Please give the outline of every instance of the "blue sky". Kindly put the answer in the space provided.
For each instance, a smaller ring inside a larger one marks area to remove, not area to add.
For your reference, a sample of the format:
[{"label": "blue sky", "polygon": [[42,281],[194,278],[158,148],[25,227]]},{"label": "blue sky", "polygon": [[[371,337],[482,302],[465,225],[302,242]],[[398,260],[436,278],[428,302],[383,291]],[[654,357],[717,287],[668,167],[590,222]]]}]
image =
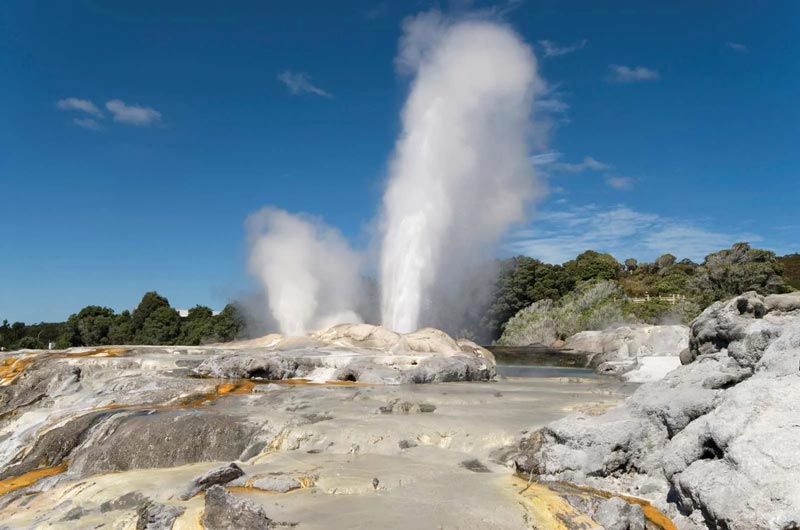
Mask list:
[{"label": "blue sky", "polygon": [[357,246],[365,248],[380,199],[386,164],[395,140],[409,79],[397,74],[393,63],[404,17],[437,7],[454,17],[477,12],[507,21],[534,49],[551,91],[535,111],[551,125],[546,143],[531,149],[531,159],[551,191],[534,209],[529,223],[510,232],[498,255],[524,253],[552,262],[562,261],[587,248],[648,260],[666,252],[694,259],[741,239],[781,253],[800,252],[800,182],[797,21],[800,9],[798,2],[632,2],[532,1],[489,4],[402,2],[119,1],[79,0],[57,2],[10,0],[0,6],[0,194],[0,318],[29,321],[62,319],[90,302],[121,309],[134,307],[145,290],[158,290],[179,308],[201,303],[217,308],[246,292],[244,218],[265,205],[314,213],[338,228]]}]

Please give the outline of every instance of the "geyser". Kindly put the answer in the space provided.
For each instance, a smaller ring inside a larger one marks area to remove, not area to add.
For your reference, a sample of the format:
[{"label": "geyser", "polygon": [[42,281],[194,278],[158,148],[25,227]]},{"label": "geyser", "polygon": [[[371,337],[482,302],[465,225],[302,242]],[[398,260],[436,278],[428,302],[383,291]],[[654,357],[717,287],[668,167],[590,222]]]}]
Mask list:
[{"label": "geyser", "polygon": [[437,304],[437,282],[458,290],[465,288],[464,281],[474,272],[473,266],[489,257],[493,248],[511,224],[523,220],[526,207],[535,196],[536,184],[530,162],[528,144],[534,94],[545,90],[545,84],[539,79],[534,54],[509,27],[493,22],[471,21],[447,25],[437,13],[426,13],[406,22],[398,63],[416,75],[402,114],[402,133],[396,145],[383,202],[381,262],[380,267],[382,324],[398,332],[413,332],[426,318],[425,312]]},{"label": "geyser", "polygon": [[279,209],[268,207],[250,216],[247,221],[250,251],[248,265],[249,270],[264,286],[270,311],[284,334],[298,336],[310,330],[325,328],[342,322],[357,323],[362,321],[355,311],[361,291],[360,256],[350,248],[340,233],[312,217],[293,215]]},{"label": "geyser", "polygon": [[[509,27],[495,22],[474,20],[451,23],[435,10],[406,20],[396,62],[400,70],[414,75],[402,115],[402,130],[390,163],[380,220],[380,264],[381,318],[383,326],[406,334],[423,325],[436,325],[455,331],[480,294],[476,286],[492,284],[485,274],[495,246],[510,225],[523,220],[529,203],[536,197],[537,186],[529,158],[533,127],[530,116],[535,95],[546,92],[546,85],[538,76],[534,53]],[[248,219],[250,246],[249,270],[264,286],[270,311],[283,334],[296,335],[337,323],[362,322],[355,311],[365,290],[360,274],[361,260],[337,231],[312,218],[294,215],[268,207]]]}]

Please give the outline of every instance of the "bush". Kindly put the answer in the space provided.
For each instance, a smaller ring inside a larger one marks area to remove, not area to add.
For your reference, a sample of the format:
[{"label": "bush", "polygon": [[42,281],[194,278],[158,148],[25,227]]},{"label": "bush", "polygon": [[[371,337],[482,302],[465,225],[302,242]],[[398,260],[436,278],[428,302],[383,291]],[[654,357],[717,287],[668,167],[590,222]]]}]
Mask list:
[{"label": "bush", "polygon": [[564,267],[575,282],[595,280],[611,280],[616,279],[622,269],[622,265],[612,256],[606,253],[602,254],[592,250],[589,250],[577,256],[574,260],[565,263]]},{"label": "bush", "polygon": [[163,306],[156,309],[145,320],[141,329],[136,335],[136,344],[157,345],[168,345],[173,344],[178,337],[180,332],[180,317],[174,309],[168,306]]},{"label": "bush", "polygon": [[622,292],[616,283],[611,281],[583,282],[575,291],[566,295],[559,301],[545,300],[539,301],[522,310],[509,320],[498,344],[505,346],[519,346],[533,344],[551,344],[557,340],[563,340],[579,331],[590,330],[600,330],[614,325],[637,322],[635,316],[623,313]]},{"label": "bush", "polygon": [[784,276],[787,278],[787,282],[795,289],[800,289],[800,254],[795,253],[795,254],[788,255],[777,258],[778,263],[783,267]]},{"label": "bush", "polygon": [[489,339],[494,341],[501,335],[509,319],[522,309],[539,300],[547,299],[556,300],[574,288],[574,281],[562,266],[546,264],[529,257],[521,256],[502,261],[495,284],[493,300],[481,322],[482,327]]},{"label": "bush", "polygon": [[39,341],[35,338],[31,336],[24,336],[17,344],[16,349],[43,349],[44,345]]}]

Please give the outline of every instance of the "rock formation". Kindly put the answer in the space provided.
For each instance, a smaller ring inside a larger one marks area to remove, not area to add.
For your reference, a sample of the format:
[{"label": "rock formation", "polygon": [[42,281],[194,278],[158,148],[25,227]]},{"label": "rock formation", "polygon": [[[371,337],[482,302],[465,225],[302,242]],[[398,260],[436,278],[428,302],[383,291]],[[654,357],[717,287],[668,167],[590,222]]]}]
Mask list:
[{"label": "rock formation", "polygon": [[648,499],[671,514],[679,527],[737,530],[769,529],[787,530],[800,528],[800,398],[795,390],[800,380],[800,293],[793,293],[763,297],[751,292],[723,303],[717,301],[691,323],[689,347],[680,358],[686,363],[660,381],[642,386],[620,406],[596,418],[577,413],[524,436],[512,458],[521,473],[543,480],[570,481]]},{"label": "rock formation", "polygon": [[[496,368],[493,355],[487,350],[468,340],[455,340],[440,330],[425,328],[409,334],[398,334],[379,326],[364,324],[342,324],[304,338],[270,335],[261,340],[267,345],[219,353],[203,361],[195,370],[198,375],[221,378],[304,379],[320,382],[331,381],[345,381],[376,384],[427,383],[477,380],[486,381],[494,377]],[[249,340],[248,345],[257,344]]]},{"label": "rock formation", "polygon": [[[307,337],[291,338],[275,335],[239,343],[194,347],[172,346],[128,346],[0,353],[0,528],[63,528],[168,529],[203,519],[207,528],[273,528],[272,513],[248,502],[254,492],[281,494],[314,486],[322,460],[314,460],[313,454],[332,452],[349,459],[387,438],[384,451],[400,452],[400,440],[441,439],[451,444],[454,433],[435,417],[437,405],[420,398],[412,385],[401,388],[397,384],[492,380],[496,372],[493,354],[469,341],[455,340],[439,330],[427,329],[404,335],[369,325],[342,325]],[[288,466],[278,469],[259,462],[277,452],[300,450],[312,460],[299,469]],[[347,426],[330,413],[340,402],[351,418]],[[383,473],[380,489],[391,483],[392,473]],[[487,385],[488,403],[496,402]],[[519,425],[502,436],[511,437]]]},{"label": "rock formation", "polygon": [[564,348],[591,354],[590,364],[596,367],[599,373],[621,375],[626,380],[633,382],[648,382],[662,378],[669,372],[680,365],[679,354],[689,346],[689,327],[681,325],[651,325],[640,324],[614,327],[601,331],[582,331],[565,340]]}]

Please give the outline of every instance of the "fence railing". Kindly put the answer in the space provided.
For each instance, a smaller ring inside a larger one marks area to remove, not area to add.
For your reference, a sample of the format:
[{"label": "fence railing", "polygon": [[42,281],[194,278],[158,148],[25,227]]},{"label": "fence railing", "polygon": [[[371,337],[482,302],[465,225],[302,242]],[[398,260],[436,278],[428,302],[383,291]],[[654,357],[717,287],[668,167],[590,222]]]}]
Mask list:
[{"label": "fence railing", "polygon": [[644,297],[637,297],[631,298],[631,301],[636,304],[643,304],[648,302],[654,300],[665,302],[674,305],[683,301],[686,299],[686,296],[681,294],[674,294],[666,296],[651,297],[647,292]]}]

